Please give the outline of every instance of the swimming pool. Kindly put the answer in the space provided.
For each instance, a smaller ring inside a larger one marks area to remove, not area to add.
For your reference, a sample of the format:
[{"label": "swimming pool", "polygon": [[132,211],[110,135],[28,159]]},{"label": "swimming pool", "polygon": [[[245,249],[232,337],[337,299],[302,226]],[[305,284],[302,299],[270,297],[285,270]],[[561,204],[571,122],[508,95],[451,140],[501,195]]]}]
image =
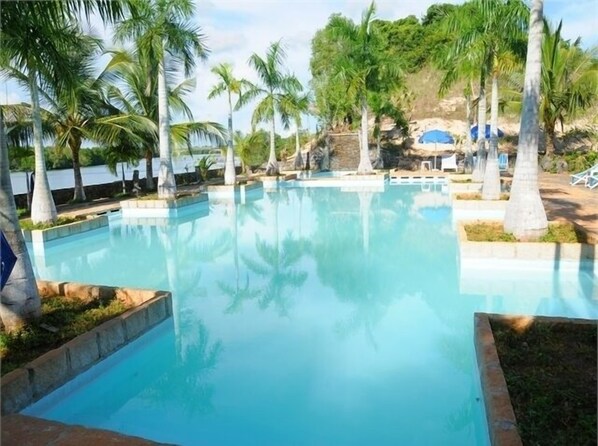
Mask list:
[{"label": "swimming pool", "polygon": [[250,193],[246,204],[202,203],[186,208],[176,220],[114,218],[108,228],[89,236],[51,245],[33,261],[38,275],[45,279],[172,290],[174,317],[25,411],[27,414],[74,424],[109,429],[158,441],[189,445],[488,445],[486,425],[473,348],[473,313],[477,311],[597,318],[596,280],[585,271],[529,273],[518,268],[471,276],[460,272],[455,231],[443,189],[385,185],[385,191],[345,192],[337,188],[284,188],[274,192]]}]

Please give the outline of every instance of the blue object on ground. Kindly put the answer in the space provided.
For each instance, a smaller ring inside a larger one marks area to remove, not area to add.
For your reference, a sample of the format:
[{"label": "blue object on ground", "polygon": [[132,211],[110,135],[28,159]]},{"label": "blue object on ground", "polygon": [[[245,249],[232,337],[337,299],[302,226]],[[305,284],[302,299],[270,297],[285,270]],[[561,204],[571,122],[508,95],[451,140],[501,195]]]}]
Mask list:
[{"label": "blue object on ground", "polygon": [[17,258],[14,253],[4,235],[0,230],[0,290],[3,289],[16,263]]},{"label": "blue object on ground", "polygon": [[434,129],[435,130],[430,130],[423,133],[418,140],[419,143],[428,143],[449,144],[454,144],[454,139],[451,134],[447,132],[442,130]]},{"label": "blue object on ground", "polygon": [[[476,141],[478,137],[478,127],[479,126],[475,125],[471,128],[471,136],[474,141]],[[490,139],[490,135],[491,129],[490,123],[486,125],[485,137],[486,139]],[[501,129],[497,129],[498,131],[497,130],[498,137],[503,137],[504,133]]]},{"label": "blue object on ground", "polygon": [[508,154],[506,153],[502,153],[498,155],[498,159],[499,171],[504,171],[508,170]]}]

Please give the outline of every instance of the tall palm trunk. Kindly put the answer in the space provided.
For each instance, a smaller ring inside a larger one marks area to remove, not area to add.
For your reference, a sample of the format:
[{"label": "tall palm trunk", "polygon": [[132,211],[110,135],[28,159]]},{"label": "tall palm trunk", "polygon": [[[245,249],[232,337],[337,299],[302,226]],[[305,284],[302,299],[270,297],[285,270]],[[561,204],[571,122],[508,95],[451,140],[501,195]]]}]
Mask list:
[{"label": "tall palm trunk", "polygon": [[233,111],[230,91],[228,91],[229,112],[228,121],[228,130],[227,147],[225,167],[224,179],[225,185],[234,185],[236,181],[236,176],[234,159],[233,136]]},{"label": "tall palm trunk", "polygon": [[498,107],[499,103],[498,92],[498,75],[494,74],[492,78],[491,113],[491,132],[489,146],[489,151],[486,166],[484,173],[484,180],[482,190],[482,199],[487,200],[498,200],[500,197],[500,175],[498,165]]},{"label": "tall palm trunk", "polygon": [[8,152],[2,113],[0,110],[0,210],[0,227],[17,258],[14,268],[1,294],[0,307],[0,317],[5,328],[9,331],[17,329],[28,319],[40,316],[41,312],[41,305],[33,270],[27,249],[18,220],[10,176]]},{"label": "tall palm trunk", "polygon": [[472,176],[472,180],[478,182],[483,181],[486,164],[486,139],[485,135],[486,123],[486,95],[485,84],[486,82],[485,73],[482,73],[480,81],[480,92],[478,104],[478,129],[477,152],[476,162]]},{"label": "tall palm trunk", "polygon": [[160,166],[158,178],[158,197],[162,199],[174,199],[176,195],[176,184],[173,170],[170,140],[169,114],[165,67],[165,56],[163,50],[162,55],[158,68],[158,97],[159,119],[159,137],[160,159]]},{"label": "tall palm trunk", "polygon": [[374,168],[378,169],[382,169],[384,168],[384,164],[382,156],[381,147],[381,134],[380,125],[381,124],[377,123],[375,132],[376,134],[376,146],[377,154],[376,159],[374,164]]},{"label": "tall palm trunk", "polygon": [[145,153],[146,169],[146,183],[145,188],[149,191],[154,191],[155,187],[153,176],[153,157],[154,153],[152,149],[147,149]]},{"label": "tall palm trunk", "polygon": [[372,167],[371,162],[369,157],[368,134],[368,118],[367,103],[366,96],[362,94],[361,101],[361,133],[360,156],[360,162],[357,171],[358,174],[368,174],[372,172]]},{"label": "tall palm trunk", "polygon": [[73,201],[78,202],[86,201],[86,197],[83,185],[81,170],[80,159],[81,137],[76,137],[70,145],[70,147],[72,154],[72,161],[74,176],[74,180],[75,184],[74,191]]},{"label": "tall palm trunk", "polygon": [[294,170],[302,170],[304,165],[301,150],[299,136],[299,122],[296,122],[296,142],[295,140],[296,146],[296,150],[294,166]]},{"label": "tall palm trunk", "polygon": [[520,127],[518,150],[510,198],[506,209],[504,225],[505,231],[512,232],[518,239],[528,239],[541,236],[546,232],[548,225],[545,210],[540,196],[538,182],[538,143],[539,139],[538,114],[540,99],[541,60],[541,51],[543,32],[543,0],[533,0],[530,16],[530,29],[528,37],[528,45],[524,85],[523,106]]},{"label": "tall palm trunk", "polygon": [[33,134],[35,159],[35,187],[33,192],[32,201],[31,219],[33,223],[47,223],[56,221],[57,217],[57,212],[49,184],[46,168],[42,140],[42,126],[36,70],[32,69],[30,72],[29,78],[32,106]]},{"label": "tall palm trunk", "polygon": [[465,172],[470,173],[473,167],[473,151],[472,149],[473,143],[471,135],[471,129],[473,125],[472,99],[471,92],[467,92],[465,96],[466,102],[466,115],[467,125],[465,149]]},{"label": "tall palm trunk", "polygon": [[276,159],[275,146],[275,117],[274,110],[272,110],[271,130],[270,135],[270,150],[269,157],[266,169],[266,175],[279,175],[279,168],[278,163]]}]

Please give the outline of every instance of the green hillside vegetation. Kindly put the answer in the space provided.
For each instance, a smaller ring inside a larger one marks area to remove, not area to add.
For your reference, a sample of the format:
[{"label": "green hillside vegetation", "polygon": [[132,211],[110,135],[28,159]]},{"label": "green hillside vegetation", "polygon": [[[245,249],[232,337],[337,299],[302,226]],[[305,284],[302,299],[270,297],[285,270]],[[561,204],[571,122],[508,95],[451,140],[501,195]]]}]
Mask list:
[{"label": "green hillside vegetation", "polygon": [[[496,73],[499,87],[500,122],[518,123],[520,118],[526,34],[504,33],[510,40],[468,42],[472,49],[468,54],[463,34],[465,29],[476,30],[483,22],[476,23],[475,2],[470,1],[461,5],[433,4],[421,18],[410,16],[392,21],[375,19],[372,23],[372,32],[378,33],[382,43],[372,51],[378,52],[386,59],[399,58],[401,67],[401,75],[396,82],[397,87],[388,99],[401,110],[409,121],[430,118],[466,120],[466,91],[470,92],[474,109],[472,115],[475,124],[479,95],[479,72],[481,64],[475,49],[481,45],[495,45],[497,61],[486,74],[485,91],[489,113],[491,87],[489,73]],[[561,144],[555,141],[555,131],[561,132],[564,125],[579,121],[585,136],[590,135],[590,146],[596,145],[596,100],[598,96],[598,50],[594,48],[584,49],[579,40],[573,41],[564,40],[560,34],[560,24],[554,26],[546,22],[543,50],[541,123],[548,136],[545,140],[550,151],[568,148],[571,137]],[[347,86],[340,67],[346,62],[340,55],[339,44],[332,25],[335,20],[348,20],[339,13],[330,17],[327,25],[316,33],[312,41],[312,56],[310,62],[315,103],[321,127],[339,131],[358,129],[360,114],[355,95]],[[514,7],[519,7],[522,14],[529,13],[523,3],[513,2]],[[481,39],[479,30],[470,34]],[[508,141],[511,148],[516,148],[516,142]],[[440,94],[443,83],[447,88]]]}]

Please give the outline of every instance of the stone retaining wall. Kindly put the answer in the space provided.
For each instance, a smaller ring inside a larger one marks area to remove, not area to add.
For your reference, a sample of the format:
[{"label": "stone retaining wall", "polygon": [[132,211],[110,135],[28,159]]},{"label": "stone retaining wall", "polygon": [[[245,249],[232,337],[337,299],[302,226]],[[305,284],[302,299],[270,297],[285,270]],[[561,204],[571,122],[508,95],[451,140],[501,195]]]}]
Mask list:
[{"label": "stone retaining wall", "polygon": [[478,366],[485,407],[491,446],[523,446],[518,430],[515,416],[507,386],[496,349],[493,335],[487,313],[474,313],[474,339]]},{"label": "stone retaining wall", "polygon": [[1,380],[1,411],[3,415],[18,412],[40,399],[113,353],[172,315],[172,297],[171,292],[89,285],[68,282],[37,281],[41,298],[60,295],[66,298],[78,298],[88,301],[99,299],[108,301],[115,298],[134,307],[122,314],[75,338],[58,348],[48,352],[24,366],[5,375]]}]

